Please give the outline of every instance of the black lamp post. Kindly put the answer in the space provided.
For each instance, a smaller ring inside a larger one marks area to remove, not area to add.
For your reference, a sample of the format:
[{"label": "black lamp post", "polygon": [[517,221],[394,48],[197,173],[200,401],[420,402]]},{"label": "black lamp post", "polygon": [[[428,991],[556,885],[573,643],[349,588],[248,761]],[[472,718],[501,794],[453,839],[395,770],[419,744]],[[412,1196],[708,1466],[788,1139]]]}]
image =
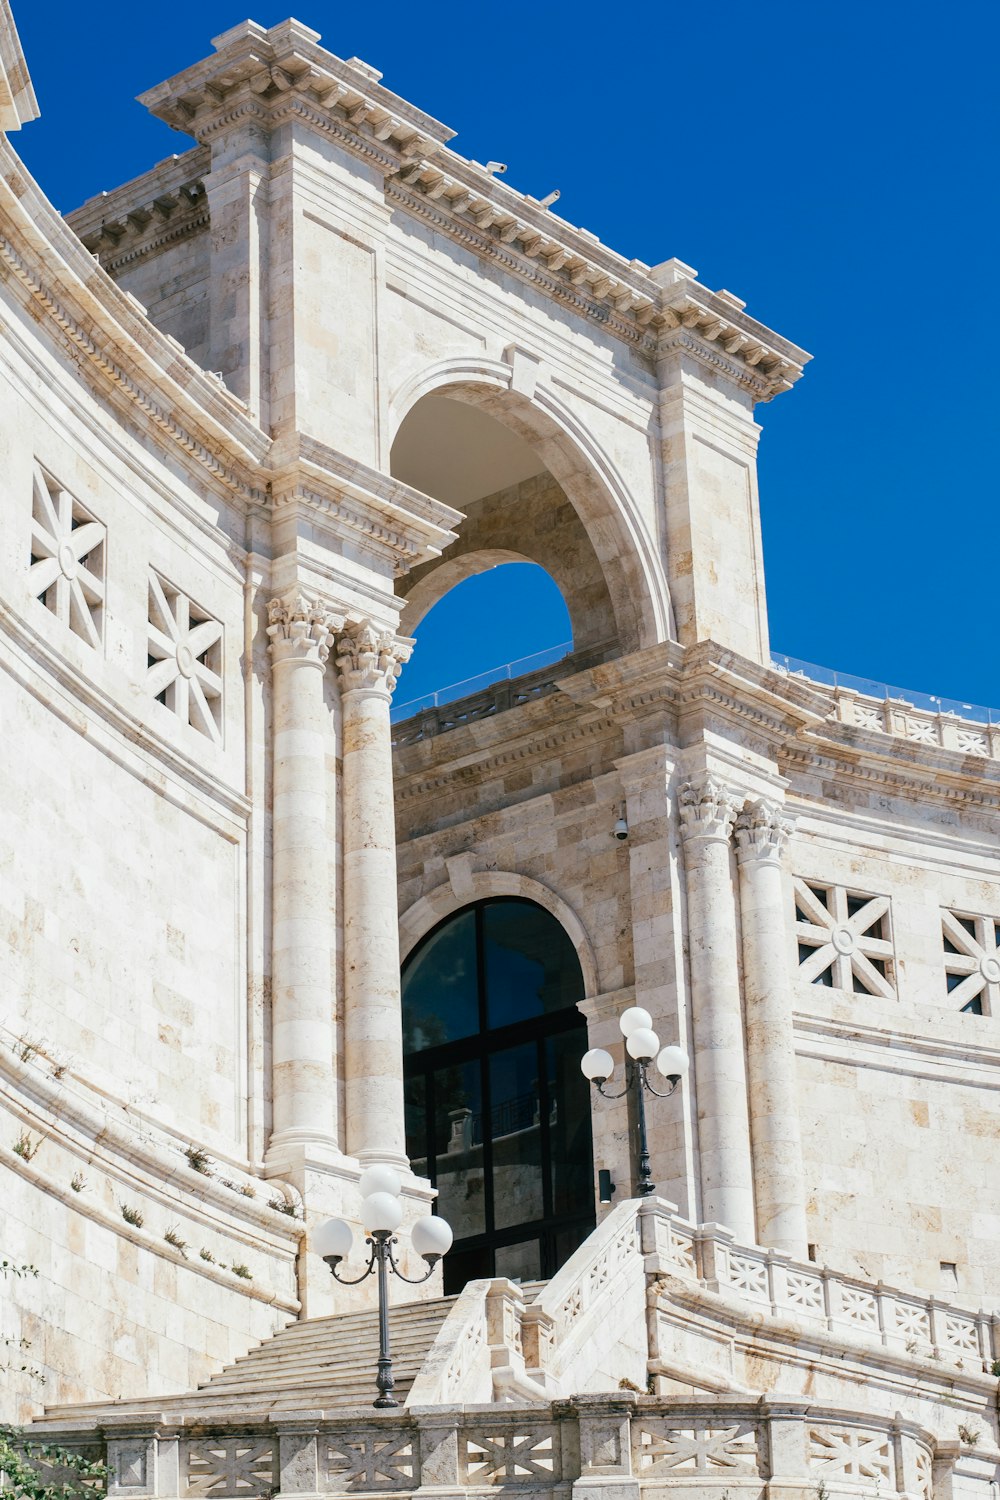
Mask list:
[{"label": "black lamp post", "polygon": [[399,1200],[400,1180],[398,1174],[389,1166],[372,1166],[361,1175],[360,1188],[363,1195],[362,1219],[367,1231],[366,1243],[371,1247],[367,1266],[360,1276],[349,1279],[339,1274],[338,1267],[350,1252],[353,1236],[350,1225],[338,1218],[323,1222],[310,1237],[311,1248],[325,1260],[336,1280],[345,1285],[357,1285],[374,1272],[377,1276],[379,1319],[379,1350],[376,1381],[378,1395],[372,1404],[377,1408],[395,1408],[399,1404],[392,1394],[394,1384],[388,1322],[388,1277],[390,1271],[410,1284],[420,1284],[430,1278],[438,1261],[451,1247],[453,1236],[450,1226],[439,1216],[428,1216],[417,1221],[411,1229],[411,1244],[429,1265],[425,1275],[413,1279],[403,1274],[393,1254],[393,1246],[399,1243],[394,1233],[402,1220],[403,1208]]},{"label": "black lamp post", "polygon": [[[592,1082],[603,1097],[611,1099],[623,1098],[634,1086],[636,1092],[639,1154],[638,1190],[639,1196],[649,1196],[656,1190],[651,1174],[648,1148],[644,1096],[647,1092],[659,1098],[670,1097],[689,1067],[688,1055],[679,1046],[668,1046],[661,1049],[648,1012],[639,1007],[631,1007],[622,1014],[619,1022],[629,1056],[625,1066],[625,1087],[617,1093],[609,1093],[605,1086],[614,1072],[614,1061],[610,1053],[600,1047],[589,1050],[581,1060],[581,1069],[585,1077]],[[654,1057],[658,1071],[671,1086],[665,1091],[657,1090],[649,1081],[649,1069]]]}]

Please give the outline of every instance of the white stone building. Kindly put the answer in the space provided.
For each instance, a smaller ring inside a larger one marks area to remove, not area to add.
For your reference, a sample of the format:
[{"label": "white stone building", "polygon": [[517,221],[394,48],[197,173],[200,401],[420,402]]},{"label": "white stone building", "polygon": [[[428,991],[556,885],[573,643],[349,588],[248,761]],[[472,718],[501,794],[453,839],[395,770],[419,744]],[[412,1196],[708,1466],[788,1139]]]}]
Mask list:
[{"label": "white stone building", "polygon": [[[0,176],[3,806],[0,858],[0,1156],[5,1208],[2,1255],[40,1274],[6,1279],[3,1335],[31,1343],[26,1370],[7,1369],[8,1413],[101,1437],[121,1495],[514,1489],[622,1495],[654,1490],[985,1496],[995,1478],[1000,1279],[1000,771],[1000,729],[780,671],[769,654],[755,465],[758,409],[793,386],[808,356],[675,258],[653,268],[621,256],[450,147],[450,131],[293,20],[267,30],[247,21],[214,41],[212,55],[143,96],[149,109],[190,138],[180,154],[61,220],[5,138]],[[362,1431],[309,1376],[308,1339],[351,1345],[361,1293],[340,1293],[309,1246],[308,1227],[337,1212],[358,1221],[360,1169],[385,1160],[401,1168],[411,1218],[438,1194],[459,1238],[425,1309],[416,1308],[407,1413]],[[538,562],[560,584],[573,622],[573,654],[486,694],[390,724],[391,696],[422,615],[460,579],[512,558]],[[588,1045],[622,1050],[617,1017],[636,1004],[693,1059],[682,1088],[648,1110],[655,1197],[639,1202],[629,1104],[589,1096],[576,1064]],[[0,124],[13,132],[37,112],[6,0],[0,0]],[[209,1396],[182,1396],[211,1376],[218,1424],[243,1422],[243,1448],[198,1449]],[[241,1378],[217,1373],[289,1324]],[[617,1207],[596,1203],[598,1169],[617,1183]]]}]

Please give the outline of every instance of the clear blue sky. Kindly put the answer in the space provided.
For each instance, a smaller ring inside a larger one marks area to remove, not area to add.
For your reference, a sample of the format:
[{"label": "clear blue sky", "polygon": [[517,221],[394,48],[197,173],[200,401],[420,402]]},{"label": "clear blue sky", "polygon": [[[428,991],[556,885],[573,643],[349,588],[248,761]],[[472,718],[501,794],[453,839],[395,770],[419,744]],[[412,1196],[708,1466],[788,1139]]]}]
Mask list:
[{"label": "clear blue sky", "polygon": [[[297,13],[340,56],[358,55],[383,71],[385,84],[459,131],[454,146],[468,156],[509,162],[508,184],[539,196],[560,187],[559,212],[620,251],[653,264],[674,254],[696,267],[708,287],[727,287],[748,301],[748,311],[816,356],[794,391],[761,408],[760,482],[773,647],[801,658],[953,697],[1000,706],[997,636],[997,358],[989,345],[997,268],[997,81],[1000,9],[994,4],[816,3],[812,0],[685,6],[415,4],[392,0],[357,7],[295,0]],[[177,0],[165,7],[106,0],[100,7],[12,0],[43,115],[14,141],[57,207],[66,210],[190,144],[133,104],[132,96],[209,53],[210,38],[245,17],[248,0]],[[476,630],[497,615],[481,606],[461,609],[461,641],[450,623],[436,648],[429,616],[418,655],[400,686],[401,698],[565,638],[565,618],[541,606],[508,613],[504,647]],[[269,26],[289,11],[266,0],[251,14]],[[483,585],[496,603],[502,570]]]}]

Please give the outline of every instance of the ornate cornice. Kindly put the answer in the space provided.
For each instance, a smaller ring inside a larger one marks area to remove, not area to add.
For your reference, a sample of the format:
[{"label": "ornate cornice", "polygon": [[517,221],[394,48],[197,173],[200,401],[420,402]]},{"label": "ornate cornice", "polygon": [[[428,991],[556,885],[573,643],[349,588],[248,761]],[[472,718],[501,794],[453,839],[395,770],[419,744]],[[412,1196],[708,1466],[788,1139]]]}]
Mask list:
[{"label": "ornate cornice", "polygon": [[414,643],[411,639],[394,636],[391,631],[379,629],[370,619],[349,623],[338,638],[336,662],[342,693],[367,692],[391,698],[402,666],[410,659]]},{"label": "ornate cornice", "polygon": [[383,557],[392,572],[402,573],[418,562],[437,556],[456,537],[453,528],[462,520],[462,513],[359,461],[346,456],[306,435],[294,434],[275,443],[271,453],[272,472],[271,493],[275,514],[300,505],[313,510],[353,545],[361,535],[369,548]]},{"label": "ornate cornice", "polygon": [[590,233],[561,219],[538,200],[510,189],[479,164],[465,159],[446,145],[454,133],[380,86],[378,73],[356,59],[345,62],[318,46],[318,34],[292,21],[267,31],[248,21],[215,41],[216,54],[140,97],[158,118],[205,143],[250,124],[266,132],[296,120],[334,141],[382,174],[387,202],[432,224],[434,228],[652,358],[684,353],[747,390],[755,401],[767,401],[798,379],[809,355],[747,316],[739,299],[698,286],[693,270],[674,260],[657,269],[615,253]]},{"label": "ornate cornice", "polygon": [[0,0],[0,130],[5,132],[19,129],[39,116],[39,110],[25,59],[8,0]]},{"label": "ornate cornice", "polygon": [[794,820],[786,815],[780,805],[758,798],[745,806],[736,819],[734,832],[737,846],[737,857],[740,864],[759,862],[780,862],[781,856],[794,829]]},{"label": "ornate cornice", "polygon": [[99,194],[68,215],[66,220],[90,252],[96,255],[105,269],[113,276],[163,248],[206,231],[210,221],[204,179],[211,167],[210,151],[202,146],[192,150],[162,162],[143,175],[110,192]]},{"label": "ornate cornice", "polygon": [[249,468],[243,472],[220,457],[218,451],[180,422],[175,411],[164,406],[108,353],[109,343],[98,343],[58,296],[4,235],[0,233],[0,274],[12,275],[57,329],[63,343],[78,357],[84,356],[84,368],[89,367],[101,386],[146,416],[197,463],[234,494],[249,503],[263,503],[265,491],[251,481]]},{"label": "ornate cornice", "polygon": [[992,814],[1000,812],[1000,782],[994,778],[975,781],[954,764],[958,758],[948,752],[939,753],[922,766],[915,756],[904,768],[893,756],[894,745],[885,744],[880,751],[860,757],[857,748],[846,742],[838,743],[832,735],[828,738],[820,731],[803,741],[799,740],[778,749],[778,761],[782,774],[794,781],[796,774],[833,776],[846,784],[857,783],[861,798],[867,797],[873,787],[918,803],[932,802],[969,809],[978,808]]}]

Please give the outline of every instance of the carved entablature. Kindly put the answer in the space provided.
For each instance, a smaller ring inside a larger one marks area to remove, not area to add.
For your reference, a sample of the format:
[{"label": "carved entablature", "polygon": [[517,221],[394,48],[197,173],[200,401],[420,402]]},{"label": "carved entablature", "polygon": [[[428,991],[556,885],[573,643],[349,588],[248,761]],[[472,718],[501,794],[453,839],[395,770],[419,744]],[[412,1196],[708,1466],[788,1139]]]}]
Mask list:
[{"label": "carved entablature", "polygon": [[681,822],[681,833],[685,841],[698,838],[728,841],[735,819],[743,804],[744,798],[710,774],[695,781],[688,781],[682,785],[678,794],[678,805]]},{"label": "carved entablature", "polygon": [[205,144],[238,130],[271,132],[288,123],[301,124],[335,142],[382,175],[387,199],[481,257],[650,356],[668,353],[679,343],[698,362],[740,385],[757,401],[766,401],[798,380],[809,355],[745,315],[740,299],[699,286],[689,267],[681,277],[616,253],[591,233],[549,213],[549,204],[510,188],[477,162],[467,160],[448,146],[454,132],[382,87],[379,72],[356,59],[343,61],[318,45],[318,34],[292,20],[267,30],[248,20],[215,41],[216,54],[139,97],[154,115]]},{"label": "carved entablature", "polygon": [[389,697],[394,691],[400,670],[410,658],[414,644],[412,640],[394,636],[390,631],[381,630],[368,619],[348,624],[337,642],[337,665],[342,692],[367,691],[382,693]]},{"label": "carved entablature", "polygon": [[738,816],[735,823],[735,834],[738,860],[741,864],[753,861],[779,861],[794,828],[794,820],[786,816],[780,805],[761,799],[748,804]]},{"label": "carved entablature", "polygon": [[311,601],[299,592],[293,592],[283,598],[272,599],[268,604],[268,625],[269,649],[274,660],[295,657],[314,660],[326,664],[336,632],[343,627],[344,618],[335,614],[323,603]]}]

